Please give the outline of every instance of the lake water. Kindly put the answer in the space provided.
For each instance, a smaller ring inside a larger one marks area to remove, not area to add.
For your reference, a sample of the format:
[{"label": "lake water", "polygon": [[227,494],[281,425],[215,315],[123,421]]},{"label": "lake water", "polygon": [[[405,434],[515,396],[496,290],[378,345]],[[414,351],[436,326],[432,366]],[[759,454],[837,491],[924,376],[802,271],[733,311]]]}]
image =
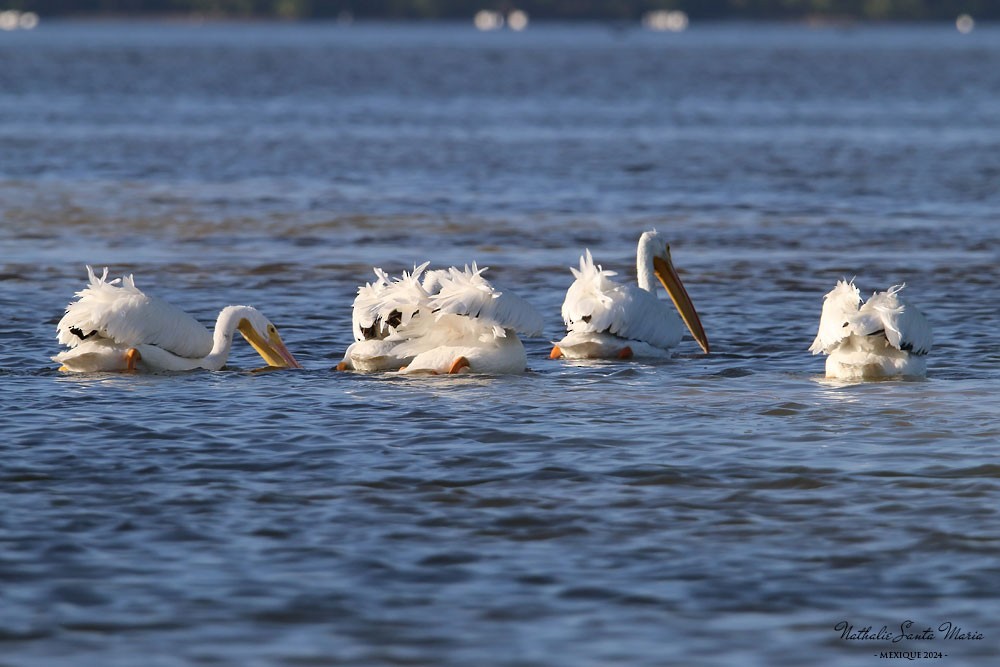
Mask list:
[{"label": "lake water", "polygon": [[[669,36],[605,26],[533,26],[523,33],[477,34],[470,26],[44,23],[36,30],[0,34],[0,461],[0,663],[5,667],[176,665],[878,665],[881,651],[940,651],[936,664],[988,665],[1000,654],[1000,351],[997,340],[1000,293],[1000,30],[989,25],[962,36],[950,25],[813,30],[797,26],[700,26]],[[478,261],[499,286],[529,299],[546,317],[545,337],[525,340],[531,372],[519,377],[406,378],[331,372],[350,340],[350,300],[376,264],[394,274],[426,259],[438,266]],[[254,303],[277,324],[305,371],[258,373],[259,357],[239,344],[226,371],[154,376],[64,375],[55,370],[55,323],[86,276],[86,263],[135,274],[139,287],[182,306],[208,324],[227,303]],[[628,277],[640,231],[655,227],[672,238],[673,254],[714,347],[706,357],[689,338],[662,364],[549,361],[549,341],[561,337],[559,306],[582,249]],[[838,278],[856,276],[863,293],[901,282],[936,330],[926,380],[841,384],[822,380],[823,359],[808,354],[823,297]],[[907,619],[936,638],[892,641]],[[877,638],[851,640],[835,627],[843,621]],[[945,639],[947,621],[982,639]]]}]

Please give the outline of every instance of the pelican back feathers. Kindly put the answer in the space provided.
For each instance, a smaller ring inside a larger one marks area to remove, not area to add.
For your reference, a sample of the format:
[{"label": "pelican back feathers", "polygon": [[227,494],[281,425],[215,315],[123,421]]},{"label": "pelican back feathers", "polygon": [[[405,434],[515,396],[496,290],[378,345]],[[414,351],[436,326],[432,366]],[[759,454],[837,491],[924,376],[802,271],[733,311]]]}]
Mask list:
[{"label": "pelican back feathers", "polygon": [[496,290],[482,274],[488,267],[479,268],[475,262],[470,266],[465,266],[463,270],[452,267],[446,271],[432,271],[424,284],[425,288],[429,285],[437,290],[430,296],[430,305],[439,320],[445,315],[456,315],[474,319],[482,326],[491,327],[496,337],[503,337],[507,329],[530,336],[540,335],[543,328],[543,318],[529,303],[515,294]]},{"label": "pelican back feathers", "polygon": [[99,278],[88,265],[89,285],[75,294],[78,299],[70,304],[57,326],[59,343],[74,348],[92,335],[121,345],[134,346],[144,344],[156,345],[181,357],[204,357],[213,349],[213,336],[202,324],[180,309],[156,297],[146,295],[136,287],[132,275],[109,281],[107,267]]},{"label": "pelican back feathers", "polygon": [[568,331],[583,333],[609,333],[621,338],[643,341],[656,347],[669,348],[678,344],[683,334],[680,318],[676,312],[668,303],[657,298],[655,293],[641,288],[637,285],[623,285],[612,279],[615,273],[594,265],[591,253],[588,249],[580,260],[580,269],[571,269],[576,280],[568,289],[562,308],[562,315]]},{"label": "pelican back feathers", "polygon": [[895,285],[883,292],[876,292],[862,305],[859,289],[851,282],[841,280],[825,297],[817,335],[809,349],[813,354],[824,353],[829,354],[839,348],[844,341],[852,336],[864,337],[882,334],[891,346],[897,350],[923,355],[929,352],[933,343],[933,333],[922,313],[899,297],[899,293],[906,285]]},{"label": "pelican back feathers", "polygon": [[392,279],[380,268],[374,268],[377,280],[359,288],[353,307],[353,331],[356,341],[372,338],[382,339],[392,334],[397,328],[407,325],[412,317],[423,308],[428,308],[428,294],[421,284],[420,279],[422,273],[430,262],[426,262],[415,268],[412,273],[403,272],[400,278]]},{"label": "pelican back feathers", "polygon": [[814,354],[828,353],[837,348],[842,340],[854,333],[851,327],[851,323],[857,314],[861,301],[860,293],[853,281],[839,280],[833,290],[825,294],[817,336],[808,350]]},{"label": "pelican back feathers", "polygon": [[890,345],[897,349],[919,355],[925,355],[930,351],[933,343],[933,335],[930,327],[922,313],[899,297],[899,293],[906,285],[894,285],[884,292],[877,292],[859,309],[855,322],[855,328],[859,334],[869,335],[883,331]]}]

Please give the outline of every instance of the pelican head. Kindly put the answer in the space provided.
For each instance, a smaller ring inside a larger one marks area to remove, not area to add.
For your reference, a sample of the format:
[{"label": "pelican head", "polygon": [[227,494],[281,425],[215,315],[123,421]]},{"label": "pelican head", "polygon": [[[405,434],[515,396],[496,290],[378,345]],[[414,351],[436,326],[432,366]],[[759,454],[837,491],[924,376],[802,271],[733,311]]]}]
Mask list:
[{"label": "pelican head", "polygon": [[669,244],[665,240],[656,230],[643,232],[640,238],[637,255],[638,273],[640,277],[648,271],[651,264],[653,273],[664,287],[693,337],[706,354],[710,349],[708,340],[696,310],[672,262]]},{"label": "pelican head", "polygon": [[260,355],[269,366],[281,368],[303,368],[284,344],[275,325],[271,322],[259,311],[252,307],[241,307],[237,326],[237,330]]}]

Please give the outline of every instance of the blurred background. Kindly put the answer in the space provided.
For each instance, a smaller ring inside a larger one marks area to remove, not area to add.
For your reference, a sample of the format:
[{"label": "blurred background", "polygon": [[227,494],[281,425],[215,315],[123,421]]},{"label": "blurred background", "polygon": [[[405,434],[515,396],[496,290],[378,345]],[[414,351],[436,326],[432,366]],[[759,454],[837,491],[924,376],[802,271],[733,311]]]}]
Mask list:
[{"label": "blurred background", "polygon": [[517,0],[223,0],[7,0],[6,9],[34,12],[44,16],[199,14],[214,16],[301,19],[325,19],[350,16],[361,18],[396,19],[464,19],[482,10],[506,13],[519,9],[533,18],[544,19],[635,20],[652,11],[683,11],[692,19],[754,19],[933,20],[952,19],[963,12],[985,20],[1000,17],[1000,6],[990,0]]}]

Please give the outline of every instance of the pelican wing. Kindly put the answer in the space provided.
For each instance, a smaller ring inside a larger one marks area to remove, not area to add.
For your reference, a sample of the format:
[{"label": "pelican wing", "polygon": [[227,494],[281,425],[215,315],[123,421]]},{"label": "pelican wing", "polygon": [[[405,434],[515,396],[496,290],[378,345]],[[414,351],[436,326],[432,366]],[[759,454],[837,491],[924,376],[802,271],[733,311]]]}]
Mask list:
[{"label": "pelican wing", "polygon": [[[570,267],[576,281],[568,288],[561,312],[566,326],[572,330],[581,330],[592,327],[602,327],[600,331],[607,329],[620,317],[614,295],[623,286],[612,278],[617,273],[605,270],[600,266],[594,264],[591,253],[588,248],[581,257],[579,270]],[[582,328],[576,329],[579,324]]]},{"label": "pelican wing", "polygon": [[412,357],[436,348],[447,346],[464,346],[475,347],[487,344],[495,338],[494,325],[469,316],[447,313],[440,313],[432,317],[416,316],[406,329],[398,332],[387,338],[387,342],[397,342],[390,352],[400,358]]},{"label": "pelican wing", "polygon": [[478,268],[474,262],[471,267],[467,266],[462,270],[453,267],[446,271],[434,271],[425,279],[424,286],[437,290],[430,297],[430,303],[439,318],[445,314],[464,316],[478,320],[482,324],[491,326],[496,336],[503,337],[505,328],[530,336],[540,335],[543,328],[543,318],[529,303],[513,293],[497,291],[481,274],[489,267]]},{"label": "pelican wing", "polygon": [[877,292],[860,308],[855,319],[855,328],[859,334],[868,335],[883,332],[891,345],[897,349],[920,355],[927,354],[932,347],[933,339],[931,328],[922,313],[901,299],[898,294],[906,285],[894,285],[884,292]]},{"label": "pelican wing", "polygon": [[122,345],[135,346],[145,344],[157,346],[181,357],[203,357],[210,353],[213,345],[212,334],[189,314],[162,300],[145,294],[137,288],[131,275],[109,281],[107,267],[101,277],[97,277],[92,268],[88,266],[89,285],[75,295],[79,298],[67,306],[66,312],[57,326],[59,342],[72,348],[93,337],[107,339]]},{"label": "pelican wing", "polygon": [[646,342],[657,347],[668,348],[677,344],[682,336],[679,316],[667,303],[658,299],[655,294],[633,285],[622,285],[611,278],[615,273],[594,264],[591,253],[588,249],[580,260],[580,269],[570,268],[576,279],[567,292],[562,308],[562,316],[569,332],[592,333],[607,333],[624,338]]},{"label": "pelican wing", "polygon": [[840,280],[832,290],[824,296],[824,301],[817,335],[809,349],[814,355],[822,352],[828,354],[839,346],[842,340],[857,332],[851,326],[857,316],[861,301],[860,292],[852,281]]},{"label": "pelican wing", "polygon": [[420,283],[421,274],[430,262],[426,262],[415,267],[411,273],[403,272],[399,278],[393,280],[388,289],[384,291],[378,305],[378,316],[388,322],[393,320],[394,313],[398,313],[399,323],[391,326],[398,328],[406,326],[413,317],[422,309],[430,309],[429,296]]}]

